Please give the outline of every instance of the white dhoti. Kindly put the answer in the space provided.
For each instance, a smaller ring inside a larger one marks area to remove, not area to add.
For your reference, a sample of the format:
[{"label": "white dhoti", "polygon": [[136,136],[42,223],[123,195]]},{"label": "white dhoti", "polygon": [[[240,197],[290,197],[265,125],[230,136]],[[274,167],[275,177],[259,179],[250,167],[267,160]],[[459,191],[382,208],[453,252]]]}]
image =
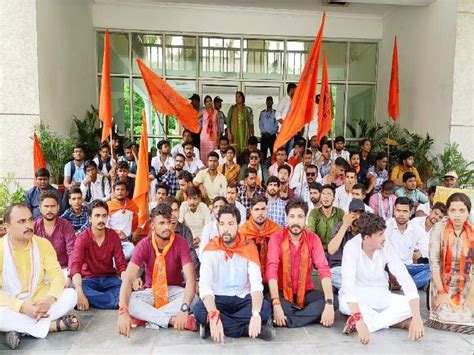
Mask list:
[{"label": "white dhoti", "polygon": [[74,289],[68,288],[63,291],[59,299],[54,303],[52,305],[49,311],[49,316],[38,321],[24,314],[15,311],[7,307],[0,307],[0,332],[5,332],[14,331],[30,335],[37,338],[45,338],[48,334],[51,322],[62,317],[72,310],[77,303],[77,294]]},{"label": "white dhoti", "polygon": [[[388,328],[411,317],[412,315],[408,299],[407,296],[390,293],[388,305],[386,308],[380,309],[374,309],[360,301],[358,303],[363,320],[368,329],[371,333],[379,330]],[[351,311],[344,296],[339,297],[339,310],[346,315],[350,315]]]},{"label": "white dhoti", "polygon": [[[168,295],[169,303],[158,309],[154,307],[154,296],[153,289],[149,288],[142,291],[132,292],[129,304],[129,314],[133,317],[144,321],[153,323],[163,328],[167,328],[172,317],[177,316],[184,301],[184,288],[177,286],[168,286]],[[190,306],[192,309],[197,299],[196,295]]]}]

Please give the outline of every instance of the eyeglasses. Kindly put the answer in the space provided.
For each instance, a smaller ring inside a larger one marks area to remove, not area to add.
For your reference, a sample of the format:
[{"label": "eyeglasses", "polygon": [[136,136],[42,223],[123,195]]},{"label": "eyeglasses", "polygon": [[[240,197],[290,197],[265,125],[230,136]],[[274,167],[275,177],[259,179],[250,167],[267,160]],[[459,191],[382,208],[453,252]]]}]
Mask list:
[{"label": "eyeglasses", "polygon": [[250,160],[257,160],[260,158],[257,156],[252,156],[251,155]]},{"label": "eyeglasses", "polygon": [[307,171],[306,175],[307,177],[316,176],[316,173],[308,173]]}]

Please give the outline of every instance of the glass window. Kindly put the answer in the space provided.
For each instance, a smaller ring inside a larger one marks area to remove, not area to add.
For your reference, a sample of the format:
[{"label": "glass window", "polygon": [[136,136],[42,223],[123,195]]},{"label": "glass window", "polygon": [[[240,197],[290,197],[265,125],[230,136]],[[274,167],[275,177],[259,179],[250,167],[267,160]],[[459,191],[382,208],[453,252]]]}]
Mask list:
[{"label": "glass window", "polygon": [[313,41],[287,41],[287,52],[286,63],[287,79],[297,81],[304,68],[305,63],[309,52],[312,46]]},{"label": "glass window", "polygon": [[256,39],[249,39],[244,41],[244,70],[244,78],[278,79],[283,77],[284,42],[285,41]]},{"label": "glass window", "polygon": [[346,88],[344,84],[330,84],[331,97],[332,101],[332,110],[333,108],[332,117],[332,129],[330,135],[333,137],[341,135],[344,135],[344,114],[345,100]]},{"label": "glass window", "polygon": [[[118,132],[124,132],[130,129],[130,105],[129,94],[130,90],[129,83],[129,79],[127,78],[111,77],[111,91],[112,109],[112,113],[114,128],[116,125]],[[100,93],[101,80],[101,76],[98,76],[98,83],[99,91]]]},{"label": "glass window", "polygon": [[163,58],[162,35],[154,35],[140,34],[132,33],[132,51],[133,59],[132,63],[133,67],[133,74],[140,74],[135,58],[139,58],[157,74],[162,75],[163,73]]},{"label": "glass window", "polygon": [[347,42],[323,42],[322,46],[322,50],[319,63],[318,80],[321,81],[322,75],[323,53],[325,52],[327,57],[328,69],[328,76],[330,81],[342,80],[346,80],[346,68],[347,46]]},{"label": "glass window", "polygon": [[240,48],[241,44],[241,39],[233,39],[201,37],[200,60],[200,76],[232,78],[239,77],[240,72],[241,54]]},{"label": "glass window", "polygon": [[350,43],[349,64],[349,81],[376,81],[376,72],[377,50],[377,43]]},{"label": "glass window", "polygon": [[361,123],[374,123],[375,93],[375,85],[350,85],[349,84],[347,117],[346,125],[347,125],[346,137],[353,138],[358,138],[361,130]]},{"label": "glass window", "polygon": [[[130,71],[129,54],[129,40],[128,33],[109,33],[110,49],[110,70],[111,74],[124,74],[128,75]],[[101,73],[102,69],[103,54],[104,32],[97,32],[97,44],[98,66],[98,72]]]},{"label": "glass window", "polygon": [[167,35],[165,37],[166,53],[165,51],[166,59],[166,75],[187,76],[196,76],[197,63],[196,48],[196,37],[187,36]]}]

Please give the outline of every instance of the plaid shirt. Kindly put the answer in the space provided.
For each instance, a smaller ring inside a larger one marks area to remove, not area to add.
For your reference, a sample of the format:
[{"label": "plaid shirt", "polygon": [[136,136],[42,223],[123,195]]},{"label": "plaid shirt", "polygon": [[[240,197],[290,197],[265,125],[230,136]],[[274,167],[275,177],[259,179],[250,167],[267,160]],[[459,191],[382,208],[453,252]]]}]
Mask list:
[{"label": "plaid shirt", "polygon": [[283,200],[279,198],[277,198],[275,202],[269,200],[267,205],[268,213],[268,218],[273,221],[277,223],[282,227],[286,227],[287,225],[285,209],[286,205],[286,201]]},{"label": "plaid shirt", "polygon": [[[245,185],[239,185],[238,187],[237,196],[237,200],[246,208],[247,212],[247,216],[248,216],[250,207],[250,202],[251,198],[248,196],[247,191],[247,186]],[[255,186],[254,196],[260,195],[264,195],[266,193],[265,192],[264,188],[258,185]]]},{"label": "plaid shirt", "polygon": [[174,198],[176,194],[179,190],[179,182],[175,172],[170,171],[164,175],[161,179],[161,182],[169,186],[169,196]]},{"label": "plaid shirt", "polygon": [[78,217],[73,211],[72,207],[69,208],[63,213],[61,217],[67,220],[71,223],[76,234],[77,235],[90,226],[88,212],[88,207],[86,206],[82,206],[80,215]]}]

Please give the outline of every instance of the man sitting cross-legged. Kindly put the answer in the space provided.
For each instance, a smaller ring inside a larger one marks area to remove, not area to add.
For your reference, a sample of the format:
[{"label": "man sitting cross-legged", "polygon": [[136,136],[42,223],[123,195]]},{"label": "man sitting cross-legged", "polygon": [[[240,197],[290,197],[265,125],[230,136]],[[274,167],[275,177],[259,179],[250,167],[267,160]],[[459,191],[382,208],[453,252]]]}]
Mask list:
[{"label": "man sitting cross-legged", "polygon": [[78,310],[87,310],[90,305],[97,308],[106,309],[114,309],[118,308],[119,302],[119,294],[121,281],[117,274],[123,273],[126,268],[126,263],[121,244],[120,238],[115,231],[106,227],[109,209],[107,203],[100,200],[94,200],[89,207],[89,216],[91,227],[88,228],[77,237],[72,257],[72,262],[70,268],[70,272],[73,284],[78,294],[78,302],[77,306]]},{"label": "man sitting cross-legged", "polygon": [[[268,280],[270,294],[273,306],[274,322],[279,326],[286,326],[290,328],[301,327],[318,321],[325,326],[331,326],[334,322],[334,313],[338,306],[337,299],[333,294],[331,280],[331,272],[326,259],[321,241],[318,236],[305,228],[306,218],[308,210],[307,204],[301,199],[297,198],[288,202],[286,208],[288,227],[273,235],[269,242],[266,269],[266,280]],[[315,290],[311,276],[314,266],[318,271],[323,291]]]},{"label": "man sitting cross-legged", "polygon": [[[0,241],[0,332],[5,332],[4,337],[8,346],[12,349],[18,348],[20,341],[20,333],[28,334],[37,338],[45,338],[49,332],[68,330],[78,330],[80,326],[79,317],[69,313],[77,303],[77,293],[72,289],[64,289],[65,279],[52,245],[47,239],[36,236],[33,232],[34,223],[31,211],[23,204],[13,204],[6,209],[3,218],[7,233]],[[47,277],[48,282],[44,282]]]},{"label": "man sitting cross-legged", "polygon": [[270,325],[265,325],[270,317],[271,311],[268,301],[263,299],[263,290],[262,279],[259,264],[259,257],[257,249],[253,243],[247,241],[238,232],[238,227],[240,220],[240,215],[235,206],[225,205],[220,210],[218,216],[218,224],[219,236],[217,236],[208,243],[201,258],[200,299],[194,308],[195,317],[201,325],[201,338],[210,335],[215,342],[223,342],[225,336],[234,337],[241,337],[248,336],[252,338],[258,337],[265,340],[272,340],[275,335],[275,329]]},{"label": "man sitting cross-legged", "polygon": [[[367,344],[371,333],[391,326],[408,329],[411,340],[418,340],[423,336],[424,331],[420,313],[418,292],[414,283],[402,261],[390,243],[385,243],[384,231],[386,227],[384,218],[373,214],[365,213],[358,219],[358,228],[360,233],[345,244],[342,260],[342,286],[339,292],[341,313],[350,315],[343,332],[348,333],[356,330],[362,343]],[[388,288],[388,277],[386,271],[387,265],[402,286],[404,295],[392,294]]]},{"label": "man sitting cross-legged", "polygon": [[[135,250],[132,258],[123,277],[123,281],[120,291],[120,302],[118,324],[118,330],[120,334],[129,336],[130,332],[132,317],[151,323],[156,326],[167,328],[170,324],[177,330],[196,330],[197,326],[194,318],[190,313],[195,296],[196,278],[193,261],[189,252],[188,242],[182,237],[174,233],[171,228],[172,210],[167,204],[162,203],[157,205],[151,212],[150,216],[152,223],[152,235],[140,241]],[[145,289],[132,293],[132,285],[139,275],[140,267],[144,267],[146,278]]]}]

